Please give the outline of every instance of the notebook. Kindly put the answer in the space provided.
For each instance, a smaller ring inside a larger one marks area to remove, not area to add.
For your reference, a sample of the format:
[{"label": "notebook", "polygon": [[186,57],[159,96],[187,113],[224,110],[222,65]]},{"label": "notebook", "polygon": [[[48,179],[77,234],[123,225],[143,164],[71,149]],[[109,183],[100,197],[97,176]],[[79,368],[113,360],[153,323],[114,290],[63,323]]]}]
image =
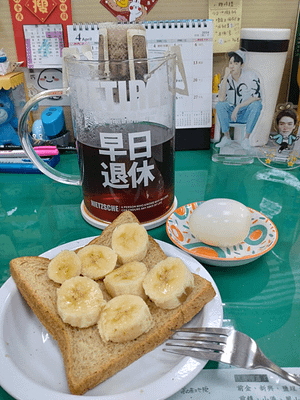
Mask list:
[{"label": "notebook", "polygon": [[[166,50],[171,46],[176,45],[180,46],[183,61],[188,85],[189,96],[176,94],[176,130],[184,130],[184,141],[188,140],[186,134],[192,133],[191,139],[195,141],[194,145],[190,140],[189,148],[208,148],[210,141],[210,129],[212,121],[212,83],[213,61],[213,20],[206,20],[199,19],[195,20],[153,21],[143,21],[146,31],[147,44],[149,57],[156,54],[158,50]],[[98,24],[74,24],[67,27],[69,46],[80,48],[84,44],[91,44],[94,59],[98,58]],[[205,138],[199,136],[199,128],[205,128]],[[179,87],[182,83],[179,76],[177,83]],[[204,138],[204,143],[199,144],[199,139],[201,143]]]}]

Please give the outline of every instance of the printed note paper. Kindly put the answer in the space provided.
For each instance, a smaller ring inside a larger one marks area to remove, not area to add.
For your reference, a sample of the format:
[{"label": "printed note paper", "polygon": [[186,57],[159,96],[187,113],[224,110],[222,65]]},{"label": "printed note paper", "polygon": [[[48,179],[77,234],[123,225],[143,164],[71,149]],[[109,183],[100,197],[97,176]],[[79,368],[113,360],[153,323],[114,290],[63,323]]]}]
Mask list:
[{"label": "printed note paper", "polygon": [[224,0],[209,0],[209,18],[213,20],[214,24],[214,38],[213,49],[214,53],[221,53],[236,50],[239,48],[240,38],[241,21],[242,7],[242,0],[234,0],[230,1]]},{"label": "printed note paper", "polygon": [[[168,398],[168,400],[219,400],[223,399],[238,400],[300,400],[299,387],[280,378],[274,374],[266,370],[259,369],[252,371],[228,366],[224,366],[218,369],[207,369],[202,371],[187,385],[174,395]],[[299,376],[300,368],[284,368],[289,372]]]}]

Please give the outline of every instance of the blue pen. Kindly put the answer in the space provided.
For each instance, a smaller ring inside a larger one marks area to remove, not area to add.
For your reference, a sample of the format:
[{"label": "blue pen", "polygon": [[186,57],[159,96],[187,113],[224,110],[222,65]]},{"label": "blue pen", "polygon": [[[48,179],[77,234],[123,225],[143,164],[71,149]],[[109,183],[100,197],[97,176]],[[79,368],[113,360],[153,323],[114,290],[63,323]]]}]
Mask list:
[{"label": "blue pen", "polygon": [[[37,173],[41,174],[40,170],[34,165],[30,159],[26,158],[17,158],[13,157],[11,158],[4,158],[0,159],[0,173]],[[60,160],[60,154],[48,157],[42,157],[43,161],[52,167],[56,166]]]}]

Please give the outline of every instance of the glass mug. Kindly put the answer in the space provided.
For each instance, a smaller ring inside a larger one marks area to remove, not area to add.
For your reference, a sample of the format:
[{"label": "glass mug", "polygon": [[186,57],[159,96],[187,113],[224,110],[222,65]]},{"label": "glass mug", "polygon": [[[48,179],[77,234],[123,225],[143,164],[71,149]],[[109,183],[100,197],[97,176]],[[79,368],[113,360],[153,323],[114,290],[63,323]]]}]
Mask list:
[{"label": "glass mug", "polygon": [[[169,215],[176,207],[176,199],[174,195],[175,114],[176,70],[176,55],[169,53],[161,57],[120,61],[100,61],[78,60],[73,57],[66,57],[64,72],[69,87],[62,89],[44,91],[31,98],[25,106],[19,119],[19,135],[22,147],[39,170],[51,178],[62,183],[82,186],[83,196],[81,212],[85,220],[91,224],[102,229],[122,212],[126,210],[132,211],[147,229],[163,224]],[[33,149],[27,124],[28,114],[37,103],[46,98],[65,95],[70,97],[72,121],[80,168],[80,177],[62,173],[43,162]]]}]

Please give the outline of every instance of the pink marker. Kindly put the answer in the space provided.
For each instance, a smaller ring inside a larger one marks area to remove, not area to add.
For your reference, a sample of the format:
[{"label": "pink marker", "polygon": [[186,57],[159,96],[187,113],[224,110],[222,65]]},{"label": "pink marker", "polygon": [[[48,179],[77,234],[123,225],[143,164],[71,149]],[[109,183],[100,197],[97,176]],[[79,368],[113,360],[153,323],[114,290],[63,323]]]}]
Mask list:
[{"label": "pink marker", "polygon": [[[56,146],[37,146],[33,148],[40,157],[45,157],[54,156],[59,154],[59,152]],[[21,158],[28,157],[24,150],[1,150],[0,153],[0,158],[6,158],[8,157],[13,158],[11,157]]]}]

